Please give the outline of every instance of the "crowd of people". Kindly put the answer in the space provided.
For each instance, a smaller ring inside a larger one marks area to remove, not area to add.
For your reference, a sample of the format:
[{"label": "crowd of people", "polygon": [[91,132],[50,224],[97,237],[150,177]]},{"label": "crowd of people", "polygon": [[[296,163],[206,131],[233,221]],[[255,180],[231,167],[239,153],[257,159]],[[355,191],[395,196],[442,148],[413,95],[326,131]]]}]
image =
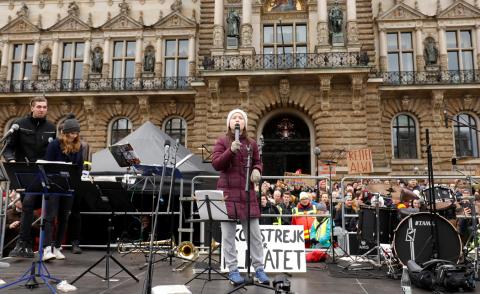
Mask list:
[{"label": "crowd of people", "polygon": [[[305,248],[329,247],[331,230],[330,221],[333,221],[334,231],[355,232],[359,230],[358,214],[365,207],[375,207],[376,205],[397,210],[399,220],[411,214],[428,210],[428,181],[419,182],[414,178],[406,180],[399,180],[392,185],[389,180],[385,181],[373,180],[361,180],[348,183],[344,183],[344,190],[339,183],[332,183],[332,190],[329,194],[326,180],[319,181],[318,188],[296,185],[288,186],[282,180],[275,183],[263,182],[260,187],[262,217],[259,223],[271,225],[304,225]],[[465,242],[472,230],[470,217],[473,210],[472,205],[466,196],[474,195],[477,213],[480,209],[480,199],[479,188],[476,184],[471,187],[462,180],[453,180],[449,183],[444,183],[438,186],[447,199],[441,207],[436,204],[438,214],[446,218],[455,227]],[[373,192],[368,188],[380,185],[387,188],[384,193]],[[330,206],[333,202],[333,208],[330,216]],[[395,190],[402,191],[393,196]],[[457,215],[464,216],[457,219]],[[442,201],[441,198],[434,201]]]}]

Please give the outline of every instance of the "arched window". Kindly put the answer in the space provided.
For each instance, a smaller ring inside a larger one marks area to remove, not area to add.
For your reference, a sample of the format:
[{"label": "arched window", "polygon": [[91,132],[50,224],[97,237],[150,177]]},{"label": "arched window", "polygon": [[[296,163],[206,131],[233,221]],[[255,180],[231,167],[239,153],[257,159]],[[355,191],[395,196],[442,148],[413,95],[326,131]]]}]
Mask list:
[{"label": "arched window", "polygon": [[400,114],[393,119],[392,130],[392,138],[394,154],[394,159],[417,159],[417,144],[416,125],[414,120],[411,116],[404,114]]},{"label": "arched window", "polygon": [[181,144],[185,146],[186,138],[186,122],[183,118],[179,117],[172,117],[166,121],[163,128],[165,133],[167,134],[174,139],[178,139],[180,143]]},{"label": "arched window", "polygon": [[461,113],[455,116],[454,131],[456,154],[457,157],[478,157],[478,142],[477,135],[476,131],[471,127],[476,128],[477,126],[475,119],[470,115],[466,113]]},{"label": "arched window", "polygon": [[132,130],[132,125],[131,121],[127,118],[118,118],[111,123],[110,130],[110,145],[112,145],[116,143],[128,135],[129,135]]}]

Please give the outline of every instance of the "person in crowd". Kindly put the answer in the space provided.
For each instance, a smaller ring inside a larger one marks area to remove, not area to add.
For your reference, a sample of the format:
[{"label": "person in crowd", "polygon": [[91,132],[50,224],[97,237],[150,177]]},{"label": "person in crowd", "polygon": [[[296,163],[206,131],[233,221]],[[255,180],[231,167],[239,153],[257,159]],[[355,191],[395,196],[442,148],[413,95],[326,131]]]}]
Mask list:
[{"label": "person in crowd", "polygon": [[[236,219],[240,221],[244,230],[247,231],[247,222],[250,222],[250,234],[251,256],[245,258],[251,258],[251,264],[255,270],[255,279],[264,284],[270,284],[270,280],[264,271],[263,256],[263,247],[259,224],[260,211],[257,199],[253,187],[255,183],[259,183],[261,176],[262,166],[256,141],[248,137],[247,131],[248,125],[248,116],[242,109],[235,109],[229,112],[226,122],[227,130],[226,134],[218,138],[213,149],[212,160],[212,166],[221,173],[217,183],[217,189],[223,191],[225,197],[228,216],[232,219]],[[236,222],[221,222],[222,234],[222,248],[229,279],[234,285],[244,284],[245,280],[239,273],[235,242]],[[249,169],[252,174],[246,174],[246,169],[248,154],[247,146],[251,151],[251,165]],[[239,140],[235,140],[235,127],[238,123],[240,130]],[[250,195],[245,195],[245,185],[249,178]],[[246,200],[249,199],[250,207]],[[246,214],[250,209],[250,215]]]},{"label": "person in crowd", "polygon": [[[343,213],[348,214],[356,214],[357,212],[353,207],[353,205],[352,192],[347,192],[344,201],[344,203],[340,202],[336,207],[335,212],[335,216],[334,220],[335,226],[340,227],[342,227],[342,219]],[[356,231],[357,219],[354,217],[345,217],[345,229],[348,231]],[[344,206],[343,210],[342,211],[342,206]]]},{"label": "person in crowd", "polygon": [[[269,201],[267,199],[266,195],[262,195],[261,198],[261,214],[275,214],[279,215],[280,213],[279,209],[273,204]],[[260,225],[279,225],[283,222],[281,222],[281,218],[280,216],[276,217],[270,216],[268,217],[262,216],[259,221]]]},{"label": "person in crowd", "polygon": [[274,205],[276,206],[282,203],[283,202],[283,198],[282,191],[281,191],[277,189],[277,190],[274,191],[273,194]]},{"label": "person in crowd", "polygon": [[327,190],[326,180],[321,180],[319,183],[319,193],[323,193],[328,191]]},{"label": "person in crowd", "polygon": [[326,192],[322,193],[320,198],[320,202],[323,202],[326,206],[328,211],[330,211],[330,201],[328,193],[324,193]]},{"label": "person in crowd", "polygon": [[[11,135],[10,139],[6,145],[4,155],[5,160],[9,162],[35,162],[39,159],[44,159],[49,140],[55,139],[56,133],[56,126],[46,119],[48,107],[47,99],[41,95],[30,99],[30,106],[31,114],[14,122],[19,125],[19,129]],[[22,211],[19,237],[15,247],[8,256],[16,257],[34,258],[33,247],[33,240],[31,234],[31,228],[34,218],[34,209],[41,207],[41,196],[21,194],[22,207]]]},{"label": "person in crowd", "polygon": [[286,225],[290,225],[291,223],[291,216],[294,205],[291,201],[291,195],[290,191],[285,191],[283,194],[283,203],[277,206],[281,209],[282,219],[282,224]]},{"label": "person in crowd", "polygon": [[[45,219],[45,235],[44,244],[46,245],[44,249],[43,260],[45,261],[53,259],[66,259],[61,250],[61,243],[64,237],[70,213],[75,196],[71,197],[67,196],[54,196],[49,198],[47,205]],[[80,124],[73,114],[69,114],[64,122],[60,137],[52,141],[48,146],[45,158],[50,161],[56,161],[69,162],[78,166],[79,174],[83,166],[83,154],[80,139]],[[57,226],[54,239],[53,236],[53,221],[57,216]]]},{"label": "person in crowd", "polygon": [[316,214],[316,207],[310,203],[310,199],[307,192],[300,192],[300,200],[297,206],[293,208],[292,213],[293,217],[291,223],[293,225],[304,225],[304,230],[305,248],[310,248],[311,245],[310,240],[310,229],[316,217],[309,215]]},{"label": "person in crowd", "polygon": [[[20,233],[21,227],[22,201],[21,203],[20,198],[20,194],[13,190],[10,195],[10,202],[9,206],[6,211],[6,221],[5,225],[6,229],[4,242],[5,246],[3,250],[3,255],[8,256],[10,252],[15,246],[14,242]],[[31,227],[31,233],[32,239],[38,234],[39,228],[38,223],[37,223]],[[37,220],[39,215],[34,213],[34,219]]]},{"label": "person in crowd", "polygon": [[[317,216],[314,221],[311,228],[310,233],[310,239],[312,244],[312,248],[328,248],[331,244],[330,240],[331,236],[331,217],[327,216]],[[317,214],[326,215],[328,214],[326,205],[320,202],[319,207]]]}]

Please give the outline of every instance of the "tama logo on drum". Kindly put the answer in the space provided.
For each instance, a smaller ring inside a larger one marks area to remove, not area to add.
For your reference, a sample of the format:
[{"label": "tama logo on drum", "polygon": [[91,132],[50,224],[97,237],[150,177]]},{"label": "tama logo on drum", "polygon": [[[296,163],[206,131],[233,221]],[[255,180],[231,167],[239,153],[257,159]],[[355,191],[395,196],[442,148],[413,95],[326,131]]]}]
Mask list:
[{"label": "tama logo on drum", "polygon": [[432,226],[432,222],[429,220],[416,220],[415,222],[415,226]]}]

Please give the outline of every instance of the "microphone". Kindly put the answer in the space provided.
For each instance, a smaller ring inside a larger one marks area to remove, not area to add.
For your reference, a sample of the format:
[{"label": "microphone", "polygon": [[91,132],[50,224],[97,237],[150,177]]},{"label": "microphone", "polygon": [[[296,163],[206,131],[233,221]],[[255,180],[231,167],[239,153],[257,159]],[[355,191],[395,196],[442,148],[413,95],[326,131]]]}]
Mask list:
[{"label": "microphone", "polygon": [[13,124],[9,130],[6,135],[8,134],[8,135],[13,133],[19,129],[19,125],[15,123],[16,124]]},{"label": "microphone", "polygon": [[54,139],[51,137],[48,138],[48,143],[51,143]]},{"label": "microphone", "polygon": [[168,140],[165,140],[164,147],[164,160],[167,161],[168,161],[169,157],[170,145],[170,140],[166,139]]},{"label": "microphone", "polygon": [[235,125],[235,141],[239,141],[240,135],[240,126],[237,122]]},{"label": "microphone", "polygon": [[19,125],[15,123],[15,125],[14,123],[3,137],[4,138],[0,139],[0,143],[3,142],[16,131],[19,129]]},{"label": "microphone", "polygon": [[445,128],[448,128],[448,117],[447,112],[448,111],[444,110],[444,118]]},{"label": "microphone", "polygon": [[321,150],[320,147],[316,146],[313,151],[315,156],[319,156],[321,154]]}]

